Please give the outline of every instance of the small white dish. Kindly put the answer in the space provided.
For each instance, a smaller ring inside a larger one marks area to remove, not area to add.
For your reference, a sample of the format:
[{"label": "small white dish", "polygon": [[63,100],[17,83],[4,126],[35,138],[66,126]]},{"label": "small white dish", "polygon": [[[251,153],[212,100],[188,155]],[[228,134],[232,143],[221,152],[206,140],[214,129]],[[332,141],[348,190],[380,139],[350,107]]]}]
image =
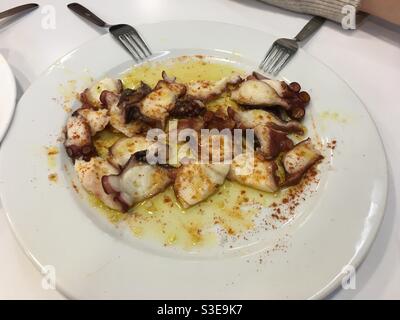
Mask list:
[{"label": "small white dish", "polygon": [[15,108],[16,102],[16,85],[14,76],[10,67],[4,57],[0,53],[0,117],[0,142],[2,141],[12,120]]}]

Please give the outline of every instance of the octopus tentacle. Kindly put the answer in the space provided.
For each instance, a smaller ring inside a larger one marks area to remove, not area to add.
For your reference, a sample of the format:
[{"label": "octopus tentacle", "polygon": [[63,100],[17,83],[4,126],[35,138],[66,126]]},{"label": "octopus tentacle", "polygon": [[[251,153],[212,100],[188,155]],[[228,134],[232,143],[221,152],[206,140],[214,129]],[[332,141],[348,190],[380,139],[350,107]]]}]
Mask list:
[{"label": "octopus tentacle", "polygon": [[110,119],[110,125],[115,129],[122,133],[128,137],[131,137],[142,132],[149,127],[148,125],[142,121],[138,119],[126,123],[123,105],[120,105],[120,95],[115,94],[106,90],[101,93],[101,99],[102,103],[106,106],[109,111]]},{"label": "octopus tentacle", "polygon": [[282,185],[282,186],[286,187],[294,185],[300,182],[300,181],[308,170],[315,164],[319,161],[323,159],[323,157],[320,152],[315,149],[311,142],[311,138],[308,138],[295,145],[292,149],[285,154],[282,160],[283,166],[285,170],[286,174],[286,178]]},{"label": "octopus tentacle", "polygon": [[259,151],[261,151],[266,159],[273,159],[277,157],[281,152],[287,151],[293,148],[293,144],[292,140],[287,137],[287,133],[275,130],[268,127],[257,126],[254,130],[255,135],[258,140],[260,144]]},{"label": "octopus tentacle", "polygon": [[200,116],[204,115],[207,110],[203,102],[202,101],[186,97],[177,100],[174,107],[169,113],[171,117],[180,119],[181,118],[186,118],[190,117],[191,118]]},{"label": "octopus tentacle", "polygon": [[217,98],[224,92],[228,89],[229,86],[235,86],[242,82],[243,80],[240,75],[236,74],[231,76],[227,77],[215,82],[211,82],[206,80],[194,81],[191,82],[186,85],[187,89],[187,95],[192,98],[206,102],[210,101]]},{"label": "octopus tentacle", "polygon": [[151,93],[152,89],[148,85],[141,81],[141,85],[137,88],[133,90],[127,89],[122,92],[121,97],[119,101],[119,105],[123,111],[123,114],[126,125],[127,124],[134,121],[141,121],[153,127],[158,127],[158,122],[148,117],[141,113],[140,108],[140,103],[147,95]]},{"label": "octopus tentacle", "polygon": [[286,121],[282,120],[270,112],[263,110],[256,109],[243,111],[236,111],[229,107],[228,112],[231,116],[237,123],[237,127],[242,128],[254,128],[257,126],[268,126],[276,130],[285,132],[290,133],[300,134],[300,135],[304,134],[304,128],[300,122],[294,120]]},{"label": "octopus tentacle", "polygon": [[162,76],[163,80],[169,83],[174,83],[176,81],[176,77],[169,77],[166,72],[166,71],[163,70],[162,72]]},{"label": "octopus tentacle", "polygon": [[278,106],[285,110],[290,117],[294,119],[302,119],[305,114],[305,108],[310,101],[310,97],[308,93],[304,91],[300,91],[302,87],[297,83],[292,83],[289,85],[282,81],[269,79],[257,73],[253,73],[253,75],[249,77],[245,81],[240,84],[236,90],[232,91],[231,98],[238,103],[242,105],[247,105],[259,107],[271,107]]},{"label": "octopus tentacle", "polygon": [[139,87],[134,89],[124,89],[121,93],[119,104],[131,105],[139,103],[140,101],[152,91],[149,85],[148,85],[142,81]]},{"label": "octopus tentacle", "polygon": [[123,212],[125,212],[136,203],[144,200],[161,192],[172,182],[168,173],[167,170],[160,167],[147,164],[137,160],[134,154],[130,159],[121,172],[117,175],[106,175],[101,178],[103,188],[106,194],[113,195],[115,201],[117,201],[122,207]]},{"label": "octopus tentacle", "polygon": [[254,129],[256,140],[259,144],[256,149],[262,152],[262,153],[266,159],[272,159],[278,156],[282,152],[290,150],[293,146],[292,140],[287,137],[287,133],[297,133],[302,134],[304,133],[302,125],[296,121],[292,121],[286,122],[281,120],[273,114],[263,110],[236,111],[231,108],[228,108],[228,112],[235,121],[238,128],[247,129]]},{"label": "octopus tentacle", "polygon": [[116,94],[120,94],[123,88],[122,80],[117,80],[109,78],[104,79],[99,81],[83,91],[80,96],[81,103],[88,105],[93,108],[100,108],[104,107],[100,98],[102,92],[105,90],[112,92]]},{"label": "octopus tentacle", "polygon": [[90,127],[92,137],[93,136],[98,132],[99,132],[105,129],[105,128],[108,124],[110,120],[107,109],[93,109],[85,107],[81,107],[73,112],[71,116],[75,116],[79,115],[83,117],[87,122]]},{"label": "octopus tentacle", "polygon": [[67,153],[70,158],[74,160],[82,158],[84,161],[89,161],[92,157],[97,155],[97,153],[92,140],[92,135],[89,123],[87,122],[85,118],[78,114],[70,116],[67,122],[65,136],[66,134],[66,139],[64,143],[65,148]]},{"label": "octopus tentacle", "polygon": [[153,143],[147,139],[143,136],[136,135],[132,137],[125,137],[118,140],[110,147],[109,152],[108,161],[117,168],[122,169],[130,159],[131,155],[136,153],[142,150],[147,150]]},{"label": "octopus tentacle", "polygon": [[216,129],[221,131],[225,129],[233,130],[236,126],[236,122],[232,116],[232,113],[226,112],[220,109],[214,112],[210,111],[208,111],[204,116],[205,124],[205,128],[210,129]]},{"label": "octopus tentacle", "polygon": [[180,98],[184,96],[186,92],[186,86],[175,82],[175,79],[169,78],[164,71],[164,79],[159,81],[152,92],[147,95],[138,105],[141,114],[157,123],[159,123],[158,127],[164,128],[165,122],[169,115],[169,113],[175,106],[176,101]]},{"label": "octopus tentacle", "polygon": [[122,210],[121,204],[115,201],[113,196],[111,196],[104,192],[101,182],[101,176],[107,175],[118,174],[119,171],[105,160],[99,157],[93,157],[88,162],[81,160],[76,160],[74,167],[80,181],[82,185],[85,190],[92,193],[106,205],[112,209],[118,210]]}]

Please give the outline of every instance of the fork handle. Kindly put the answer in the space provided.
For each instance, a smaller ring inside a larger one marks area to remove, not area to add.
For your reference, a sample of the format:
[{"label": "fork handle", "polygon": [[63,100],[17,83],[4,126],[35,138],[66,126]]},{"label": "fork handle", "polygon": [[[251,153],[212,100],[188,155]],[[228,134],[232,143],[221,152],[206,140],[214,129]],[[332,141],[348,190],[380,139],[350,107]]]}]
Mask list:
[{"label": "fork handle", "polygon": [[111,27],[107,23],[83,6],[77,3],[70,3],[69,5],[68,3],[68,8],[89,21],[100,27]]},{"label": "fork handle", "polygon": [[313,34],[314,32],[318,30],[325,21],[326,19],[322,17],[316,16],[310,20],[296,36],[294,39],[299,42],[303,41]]}]

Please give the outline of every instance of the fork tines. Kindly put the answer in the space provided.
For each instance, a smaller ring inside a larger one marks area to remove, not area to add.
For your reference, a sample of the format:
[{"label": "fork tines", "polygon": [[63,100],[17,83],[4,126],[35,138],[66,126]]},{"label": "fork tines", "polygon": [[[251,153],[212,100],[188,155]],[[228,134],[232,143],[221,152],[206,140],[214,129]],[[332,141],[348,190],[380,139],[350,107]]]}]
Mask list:
[{"label": "fork tines", "polygon": [[292,52],[275,41],[271,47],[262,61],[259,66],[261,70],[272,75],[279,73],[281,69],[285,66],[291,57],[292,56]]},{"label": "fork tines", "polygon": [[124,25],[122,26],[117,26],[113,27],[112,33],[123,45],[137,62],[144,60],[152,55],[152,53],[148,46],[143,39],[135,29],[130,26]]}]

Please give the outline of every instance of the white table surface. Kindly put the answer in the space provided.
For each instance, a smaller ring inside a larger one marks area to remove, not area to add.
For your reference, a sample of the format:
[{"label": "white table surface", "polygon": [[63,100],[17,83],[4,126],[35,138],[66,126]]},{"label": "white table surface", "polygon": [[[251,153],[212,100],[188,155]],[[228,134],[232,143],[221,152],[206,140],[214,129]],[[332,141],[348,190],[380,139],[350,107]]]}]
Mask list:
[{"label": "white table surface", "polygon": [[[385,145],[389,169],[389,190],[385,217],[377,238],[364,262],[356,272],[356,290],[339,289],[328,298],[335,299],[400,299],[400,212],[398,203],[400,188],[400,104],[398,99],[400,75],[400,27],[388,24],[375,18],[368,17],[357,31],[344,31],[340,25],[329,22],[304,46],[305,50],[325,63],[338,73],[355,91],[366,105],[377,125]],[[256,28],[278,36],[294,36],[310,17],[284,11],[254,0],[100,0],[82,0],[81,3],[92,9],[101,17],[112,23],[129,23],[136,25],[168,20],[209,20],[226,22]],[[67,1],[38,0],[39,5],[54,5],[56,16],[56,29],[42,29],[43,7],[16,21],[9,23],[0,22],[0,51],[9,62],[17,79],[19,97],[40,74],[58,58],[87,41],[99,36],[100,31],[85,23],[66,8]],[[10,229],[4,211],[0,208],[0,260],[1,264],[0,281],[0,299],[64,299],[58,291],[42,289],[40,274],[24,254],[15,239]],[[24,3],[18,0],[1,0],[0,11]]]}]

